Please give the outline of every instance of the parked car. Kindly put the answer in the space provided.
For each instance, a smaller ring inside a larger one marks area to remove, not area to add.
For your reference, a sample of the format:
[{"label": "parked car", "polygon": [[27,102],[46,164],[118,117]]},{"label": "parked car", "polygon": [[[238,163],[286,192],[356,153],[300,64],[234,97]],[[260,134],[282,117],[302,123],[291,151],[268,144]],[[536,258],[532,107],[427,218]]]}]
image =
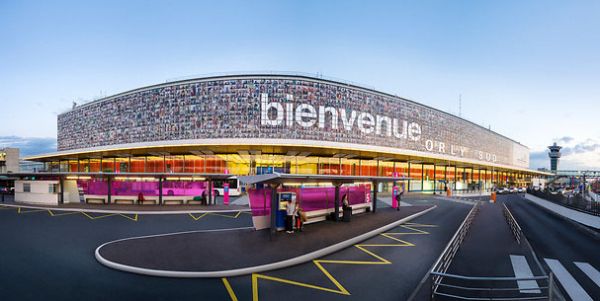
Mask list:
[{"label": "parked car", "polygon": [[526,188],[522,187],[518,187],[520,188],[517,188],[517,192],[520,193],[524,193],[526,192]]},{"label": "parked car", "polygon": [[500,187],[502,188],[497,188],[496,191],[497,194],[508,194],[510,192],[508,188],[506,187]]}]

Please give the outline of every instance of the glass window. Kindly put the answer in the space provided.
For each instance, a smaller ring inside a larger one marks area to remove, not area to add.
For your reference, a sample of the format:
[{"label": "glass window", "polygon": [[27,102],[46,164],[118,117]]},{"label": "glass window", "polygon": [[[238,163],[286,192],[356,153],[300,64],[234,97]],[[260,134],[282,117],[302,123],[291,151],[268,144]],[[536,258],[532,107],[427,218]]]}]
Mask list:
[{"label": "glass window", "polygon": [[31,184],[29,183],[23,183],[23,192],[31,192]]}]

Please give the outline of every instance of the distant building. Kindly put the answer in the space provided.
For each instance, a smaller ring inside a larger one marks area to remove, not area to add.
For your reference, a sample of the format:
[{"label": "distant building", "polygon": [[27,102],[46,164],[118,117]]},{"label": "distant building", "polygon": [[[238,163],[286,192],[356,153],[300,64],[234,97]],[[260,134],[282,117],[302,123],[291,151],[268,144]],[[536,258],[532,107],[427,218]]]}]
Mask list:
[{"label": "distant building", "polygon": [[34,172],[43,171],[44,169],[44,164],[41,162],[35,162],[31,161],[21,160],[19,163],[20,172]]},{"label": "distant building", "polygon": [[558,146],[555,142],[552,146],[548,146],[549,152],[548,154],[550,158],[551,164],[551,170],[552,172],[556,172],[558,168],[558,161],[562,154],[560,152],[562,146]]},{"label": "distant building", "polygon": [[19,154],[20,152],[18,148],[0,148],[0,173],[17,173],[20,171],[19,166]]}]

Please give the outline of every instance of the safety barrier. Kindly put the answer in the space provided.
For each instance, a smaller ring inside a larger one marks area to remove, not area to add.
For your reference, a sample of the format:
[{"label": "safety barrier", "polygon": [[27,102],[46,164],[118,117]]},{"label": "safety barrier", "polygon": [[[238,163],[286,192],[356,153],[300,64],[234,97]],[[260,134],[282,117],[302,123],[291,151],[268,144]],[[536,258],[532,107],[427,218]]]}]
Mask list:
[{"label": "safety barrier", "polygon": [[518,244],[522,243],[521,242],[521,235],[522,231],[521,228],[509,210],[503,202],[503,214],[506,219],[509,226]]},{"label": "safety barrier", "polygon": [[[474,277],[446,273],[452,259],[470,226],[471,222],[477,212],[476,205],[469,214],[430,273],[431,285],[431,300],[441,297],[445,300],[557,300],[565,301],[554,279],[553,273],[546,275],[538,259],[516,220],[506,205],[503,203],[503,213],[518,244],[522,243],[528,248],[542,275],[529,277]],[[448,258],[449,262],[443,263]],[[524,286],[518,284],[527,283]]]},{"label": "safety barrier", "polygon": [[430,274],[432,277],[432,298],[436,291],[438,286],[441,282],[444,274],[448,269],[462,242],[467,234],[472,223],[479,210],[479,203],[476,203],[472,208],[465,219],[463,221],[459,228],[434,265]]},{"label": "safety barrier", "polygon": [[[554,300],[554,295],[556,291],[552,273],[548,276],[518,277],[473,277],[442,273],[435,272],[431,272],[432,278],[436,277],[445,279],[445,283],[437,283],[436,286],[445,290],[442,292],[437,289],[432,292],[431,299],[435,300],[436,296],[444,297],[444,299],[466,300]],[[536,284],[527,288],[519,287],[517,284],[522,281],[530,284],[534,282]]]}]

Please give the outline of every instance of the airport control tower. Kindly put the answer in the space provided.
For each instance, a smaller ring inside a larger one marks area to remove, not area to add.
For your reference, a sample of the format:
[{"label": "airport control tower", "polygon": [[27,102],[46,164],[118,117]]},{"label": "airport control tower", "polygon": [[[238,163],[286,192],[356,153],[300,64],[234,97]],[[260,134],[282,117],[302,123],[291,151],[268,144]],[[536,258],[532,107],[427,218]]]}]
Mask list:
[{"label": "airport control tower", "polygon": [[556,173],[558,165],[558,161],[561,156],[560,150],[562,147],[557,145],[556,142],[551,146],[548,146],[549,151],[550,150],[548,154],[550,158],[551,162],[551,171]]}]

